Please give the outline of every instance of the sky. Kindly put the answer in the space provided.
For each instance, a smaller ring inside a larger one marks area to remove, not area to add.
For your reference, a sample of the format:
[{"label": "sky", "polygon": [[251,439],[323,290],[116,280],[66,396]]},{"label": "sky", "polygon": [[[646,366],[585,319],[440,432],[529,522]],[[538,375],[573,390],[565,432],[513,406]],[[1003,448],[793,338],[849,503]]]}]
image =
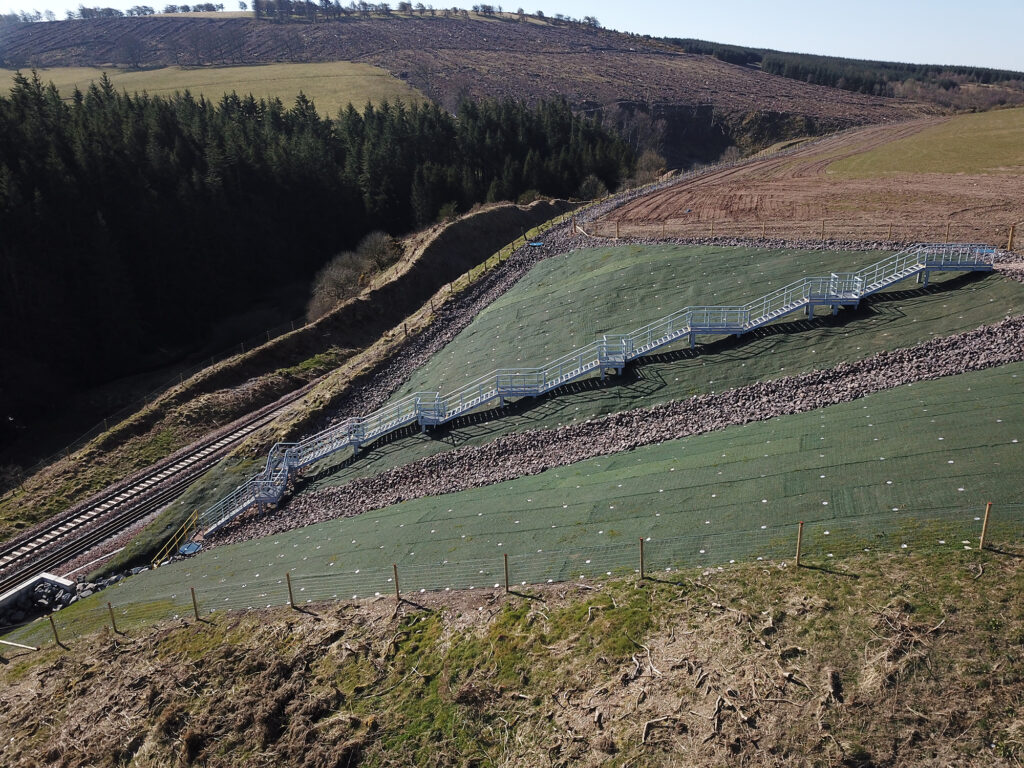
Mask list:
[{"label": "sky", "polygon": [[[683,0],[517,0],[530,14],[540,9],[547,15],[561,14],[577,18],[593,15],[606,28],[657,36],[686,37],[779,50],[869,59],[921,63],[971,65],[1024,71],[1024,0],[863,0],[840,2],[828,0],[722,0],[716,2]],[[0,0],[0,11],[51,10],[63,19],[67,10],[77,8],[81,0]],[[87,0],[84,5],[125,9],[139,4],[161,9],[169,0]],[[435,0],[435,7],[472,7],[472,3]],[[237,0],[210,0],[225,4],[225,10],[238,10]],[[501,5],[505,11],[516,11],[520,5]]]}]

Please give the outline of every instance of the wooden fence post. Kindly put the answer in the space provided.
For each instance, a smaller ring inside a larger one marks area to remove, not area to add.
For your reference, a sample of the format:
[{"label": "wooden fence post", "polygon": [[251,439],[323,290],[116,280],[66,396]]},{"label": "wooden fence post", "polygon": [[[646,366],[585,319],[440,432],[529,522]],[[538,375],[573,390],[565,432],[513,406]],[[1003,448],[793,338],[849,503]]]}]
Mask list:
[{"label": "wooden fence post", "polygon": [[292,586],[290,578],[290,572],[286,572],[286,579],[288,591],[289,599],[289,605],[294,608],[295,606],[293,594]]},{"label": "wooden fence post", "polygon": [[990,511],[992,506],[992,502],[987,502],[984,515],[981,535],[979,549],[984,550],[990,516]]},{"label": "wooden fence post", "polygon": [[944,242],[947,243],[949,242],[950,228],[950,223],[951,222],[947,221],[946,225]]},{"label": "wooden fence post", "polygon": [[797,546],[796,549],[796,567],[799,568],[800,564],[802,544],[802,537],[804,525],[803,521],[798,522]]},{"label": "wooden fence post", "polygon": [[821,230],[821,234],[820,238],[823,242],[825,238],[825,230],[826,220],[822,218]]},{"label": "wooden fence post", "polygon": [[645,566],[644,539],[645,538],[641,537],[639,539],[639,553],[640,561],[639,576],[640,580],[644,580]]},{"label": "wooden fence post", "polygon": [[766,222],[762,221],[762,230],[761,235],[762,239],[766,239]]},{"label": "wooden fence post", "polygon": [[199,622],[200,618],[197,603],[196,595],[194,587],[190,587],[191,596],[194,612],[195,619]]},{"label": "wooden fence post", "polygon": [[401,603],[400,593],[398,573],[397,568],[397,564],[393,564],[393,571],[394,577],[395,591],[396,603]]},{"label": "wooden fence post", "polygon": [[710,237],[713,238],[715,237],[715,221],[712,217],[711,222],[711,226]]},{"label": "wooden fence post", "polygon": [[120,634],[117,628],[116,623],[115,617],[112,608],[111,602],[108,601],[107,605],[110,618],[111,622],[112,629],[115,634]]},{"label": "wooden fence post", "polygon": [[1013,251],[1014,241],[1015,228],[1015,224],[1010,226],[1009,236],[1007,248],[1008,251]]},{"label": "wooden fence post", "polygon": [[619,220],[615,220],[615,239],[619,239],[620,235]]},{"label": "wooden fence post", "polygon": [[889,223],[888,228],[888,233],[887,240],[890,241],[892,240],[892,231],[893,227],[892,223]]},{"label": "wooden fence post", "polygon": [[509,574],[508,557],[507,553],[503,555],[504,567],[504,577],[505,593],[507,594],[510,588],[509,583]]}]

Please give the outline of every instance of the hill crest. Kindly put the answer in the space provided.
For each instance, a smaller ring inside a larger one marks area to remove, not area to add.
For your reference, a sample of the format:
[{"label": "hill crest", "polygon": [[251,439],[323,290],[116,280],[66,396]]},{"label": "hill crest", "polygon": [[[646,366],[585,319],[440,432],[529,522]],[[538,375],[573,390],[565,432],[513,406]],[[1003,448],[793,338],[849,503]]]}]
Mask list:
[{"label": "hill crest", "polygon": [[277,62],[358,61],[384,68],[450,110],[464,97],[495,97],[535,102],[545,99],[566,99],[574,108],[601,114],[640,145],[661,148],[672,166],[716,159],[729,145],[758,149],[782,138],[827,132],[861,124],[895,121],[935,111],[932,107],[807,84],[705,56],[686,53],[656,40],[584,25],[540,24],[532,20],[428,17],[351,18],[321,23],[276,23],[239,18],[216,19],[156,16],[139,18],[99,19],[17,25],[0,28],[0,64],[10,67],[99,66],[123,67],[200,66],[231,66]]}]

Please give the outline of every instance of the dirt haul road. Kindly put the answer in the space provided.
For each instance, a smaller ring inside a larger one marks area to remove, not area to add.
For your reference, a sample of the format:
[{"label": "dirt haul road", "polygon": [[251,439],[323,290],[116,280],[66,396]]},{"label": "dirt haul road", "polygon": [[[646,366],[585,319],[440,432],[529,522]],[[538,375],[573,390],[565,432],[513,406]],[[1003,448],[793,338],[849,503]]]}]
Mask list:
[{"label": "dirt haul road", "polygon": [[869,178],[842,178],[829,167],[838,160],[869,151],[941,124],[949,118],[927,118],[894,125],[876,125],[848,131],[785,153],[706,174],[628,203],[596,222],[595,234],[613,235],[617,223],[620,236],[702,237],[710,234],[713,221],[715,236],[756,236],[763,231],[770,237],[818,239],[823,228],[825,237],[852,240],[944,241],[948,222],[950,240],[1006,245],[1009,226],[1024,219],[1021,175],[1017,173],[892,173]]}]

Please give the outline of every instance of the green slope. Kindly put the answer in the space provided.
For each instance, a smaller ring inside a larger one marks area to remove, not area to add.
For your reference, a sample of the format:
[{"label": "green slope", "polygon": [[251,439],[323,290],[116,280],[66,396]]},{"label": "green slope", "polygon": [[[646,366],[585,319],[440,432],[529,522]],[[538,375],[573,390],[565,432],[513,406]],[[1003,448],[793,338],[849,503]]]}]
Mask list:
[{"label": "green slope", "polygon": [[[818,316],[812,323],[797,316],[737,340],[729,338],[689,352],[684,345],[631,365],[626,374],[601,386],[594,381],[578,383],[548,396],[427,434],[413,434],[388,444],[369,446],[352,466],[341,467],[349,455],[340,454],[314,468],[312,485],[337,484],[464,444],[479,444],[512,431],[555,426],[608,413],[736,387],[863,358],[880,351],[913,345],[929,338],[968,330],[1024,311],[1024,285],[997,275],[967,277],[938,275],[927,289],[908,281],[868,300],[858,310],[842,310],[838,317]],[[629,330],[689,304],[742,303],[802,277],[854,269],[884,258],[884,252],[847,253],[663,246],[586,249],[539,263],[519,284],[483,312],[413,377],[402,392],[439,389],[444,393],[499,366],[536,365],[578,345],[590,344],[600,332]]]},{"label": "green slope", "polygon": [[[503,555],[509,555],[512,581],[533,583],[630,572],[637,566],[637,538],[645,537],[648,569],[726,565],[761,557],[788,560],[793,551],[797,521],[804,520],[807,563],[822,564],[863,549],[901,553],[932,549],[951,551],[975,546],[985,500],[997,501],[991,541],[1019,541],[1024,532],[1024,408],[1024,363],[879,392],[857,401],[603,457],[484,488],[401,503],[390,508],[201,553],[195,558],[132,578],[57,615],[66,631],[79,633],[105,620],[104,602],[111,601],[127,624],[191,611],[189,587],[196,587],[203,610],[279,605],[287,599],[286,572],[290,573],[297,602],[387,594],[393,590],[391,563],[398,563],[403,592],[425,589],[489,589],[503,581]],[[41,625],[18,635],[40,640],[49,629]]]}]

